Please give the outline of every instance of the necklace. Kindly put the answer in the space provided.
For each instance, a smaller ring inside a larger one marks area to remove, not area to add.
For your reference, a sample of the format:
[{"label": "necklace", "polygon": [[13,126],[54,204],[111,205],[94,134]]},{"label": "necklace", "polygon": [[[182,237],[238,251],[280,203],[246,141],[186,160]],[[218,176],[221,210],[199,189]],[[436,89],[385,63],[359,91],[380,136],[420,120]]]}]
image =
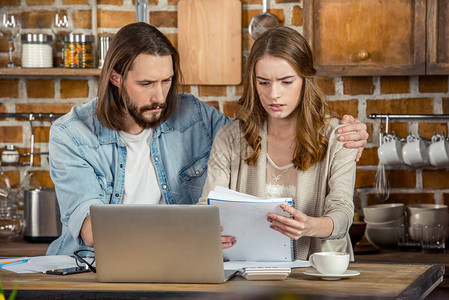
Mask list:
[{"label": "necklace", "polygon": [[[271,170],[272,180],[275,182],[277,182],[282,179],[286,172],[288,171],[294,166],[293,163],[287,165],[282,167],[280,167],[275,164],[267,153],[267,159],[269,163],[270,163],[272,167]],[[276,170],[281,172],[277,173],[276,173]]]},{"label": "necklace", "polygon": [[278,182],[281,178],[282,180],[283,175],[289,170],[287,169],[285,170],[284,170],[279,174],[277,174],[273,171],[272,177],[273,175],[273,181]]}]

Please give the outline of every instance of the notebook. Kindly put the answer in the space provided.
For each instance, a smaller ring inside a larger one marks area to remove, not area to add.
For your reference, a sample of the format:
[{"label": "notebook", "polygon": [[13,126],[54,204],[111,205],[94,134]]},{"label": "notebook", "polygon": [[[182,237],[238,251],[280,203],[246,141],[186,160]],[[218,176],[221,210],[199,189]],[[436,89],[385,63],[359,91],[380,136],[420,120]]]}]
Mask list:
[{"label": "notebook", "polygon": [[91,213],[93,236],[98,280],[102,282],[153,282],[176,283],[223,283],[237,272],[228,270],[225,276],[223,264],[223,256],[221,246],[221,234],[218,207],[191,205],[146,205],[130,204],[110,205],[92,205],[90,209]]},{"label": "notebook", "polygon": [[267,220],[267,213],[272,212],[289,217],[291,216],[280,208],[280,204],[284,203],[292,206],[293,202],[291,198],[274,198],[264,199],[217,186],[214,190],[209,193],[207,201],[209,205],[219,207],[221,224],[223,227],[222,235],[231,235],[236,237],[237,242],[233,247],[223,250],[223,255],[225,260],[236,261],[250,261],[291,262],[295,260],[295,242],[287,236],[280,233],[270,228],[270,224]]}]

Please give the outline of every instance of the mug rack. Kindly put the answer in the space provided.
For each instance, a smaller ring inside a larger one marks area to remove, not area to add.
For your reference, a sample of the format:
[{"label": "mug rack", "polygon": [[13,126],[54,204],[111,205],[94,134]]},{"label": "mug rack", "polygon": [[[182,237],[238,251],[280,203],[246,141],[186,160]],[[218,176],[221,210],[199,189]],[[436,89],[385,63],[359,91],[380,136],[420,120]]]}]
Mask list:
[{"label": "mug rack", "polygon": [[[389,129],[389,120],[392,119],[415,120],[423,120],[427,119],[436,120],[434,119],[443,120],[449,120],[449,114],[374,114],[376,113],[370,114],[370,119],[385,119],[385,132],[379,132],[379,147],[381,146],[383,139],[384,135],[388,135]],[[449,138],[445,136],[443,131],[441,137],[445,139],[449,140]],[[407,138],[396,138],[400,141],[407,141]],[[421,139],[427,142],[431,140]],[[394,130],[393,133],[394,136]],[[419,138],[419,133],[418,136]]]},{"label": "mug rack", "polygon": [[449,115],[447,114],[380,114],[372,113],[374,114],[370,114],[370,118],[373,119],[385,119],[386,124],[385,129],[386,132],[388,132],[388,127],[390,118],[391,119],[404,119],[408,120],[427,119],[448,119],[449,121]]},{"label": "mug rack", "polygon": [[27,166],[31,167],[33,165],[33,161],[34,155],[48,155],[48,152],[34,152],[34,132],[33,121],[38,120],[43,120],[48,119],[52,124],[55,119],[60,117],[65,114],[59,113],[0,113],[0,118],[26,118],[30,125],[31,131],[31,135],[30,152],[18,154],[21,156],[29,156],[30,158],[28,162],[6,163],[0,161],[0,165],[10,165]]},{"label": "mug rack", "polygon": [[[373,119],[385,119],[385,133],[389,133],[389,120],[392,119],[416,120],[435,119],[445,119],[449,120],[449,115],[447,114],[380,114],[372,113],[374,114],[370,114],[370,118]],[[382,137],[383,133],[381,131],[380,134],[379,145],[382,144]],[[401,141],[405,141],[407,139],[405,138],[400,139]]]}]

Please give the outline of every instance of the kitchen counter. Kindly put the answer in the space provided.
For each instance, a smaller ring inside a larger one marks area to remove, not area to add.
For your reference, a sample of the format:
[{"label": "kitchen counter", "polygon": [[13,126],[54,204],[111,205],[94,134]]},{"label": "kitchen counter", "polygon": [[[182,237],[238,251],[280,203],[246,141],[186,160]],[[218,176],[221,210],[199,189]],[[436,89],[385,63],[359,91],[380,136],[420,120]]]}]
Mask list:
[{"label": "kitchen counter", "polygon": [[[449,249],[446,249],[445,253],[439,254],[425,254],[421,252],[403,252],[396,249],[380,249],[382,250],[366,252],[364,255],[362,251],[356,251],[355,256],[356,262],[386,262],[411,263],[444,264],[446,269],[446,273],[449,277]],[[21,240],[10,242],[2,242],[0,245],[0,257],[8,256],[12,256],[16,257],[21,256],[38,256],[45,255],[48,247],[50,243],[31,243]]]},{"label": "kitchen counter", "polygon": [[222,284],[171,284],[149,283],[104,283],[98,282],[94,273],[84,273],[65,276],[48,275],[39,273],[29,274],[18,274],[4,270],[0,270],[4,290],[10,292],[16,284],[19,290],[18,297],[53,298],[59,297],[63,294],[65,299],[94,298],[128,298],[141,297],[176,298],[180,297],[192,299],[218,297],[222,299],[274,299],[283,296],[293,295],[307,298],[320,299],[424,299],[443,280],[444,266],[440,264],[396,264],[366,263],[351,263],[348,269],[358,271],[361,275],[334,281],[329,281],[303,274],[303,272],[313,268],[303,268],[293,269],[291,274],[285,281],[250,281],[238,276]]},{"label": "kitchen counter", "polygon": [[[370,265],[377,265],[381,264],[387,269],[393,268],[395,274],[397,263],[401,263],[409,266],[416,263],[422,263],[430,265],[438,263],[442,271],[446,276],[442,278],[444,282],[437,284],[438,288],[431,293],[431,299],[449,299],[449,277],[447,277],[449,265],[449,250],[444,254],[424,254],[420,252],[403,252],[393,249],[382,249],[374,253],[360,254],[355,254],[356,263],[351,264],[351,269],[364,268]],[[22,256],[35,256],[44,255],[48,247],[49,243],[29,243],[22,240],[18,240],[13,242],[0,243],[0,257],[11,256],[15,257]],[[61,277],[62,276],[47,277],[51,275],[39,274],[14,274],[6,271],[2,271],[2,277],[4,281],[17,280],[21,282],[25,279],[29,280],[36,279],[34,276],[38,276],[41,283],[50,284],[53,280],[62,283],[67,281],[71,282],[70,278],[78,280],[80,276],[84,281],[87,277],[89,281],[97,281],[91,277],[95,274],[79,274]],[[324,286],[331,284],[324,281],[306,276],[301,273],[306,269],[298,269],[294,271],[289,279],[296,279],[304,281],[303,283],[291,283],[288,281],[279,282],[281,289],[285,283],[292,289],[296,286],[303,288],[303,285],[308,286],[312,283],[320,282]],[[339,281],[353,283],[360,281],[364,276],[349,278]],[[76,280],[67,286],[58,286],[58,290],[66,288],[70,290],[72,285],[81,284]],[[96,282],[96,285],[90,286],[90,289],[100,288],[101,289],[105,288],[108,284],[104,285]],[[33,285],[27,283],[26,288],[21,284],[20,289],[33,290]],[[389,274],[382,278],[381,282],[386,278],[391,280],[391,275]],[[238,277],[231,281],[247,281]],[[42,291],[39,293],[54,293],[50,291]],[[238,287],[243,283],[232,283]],[[223,287],[228,286],[228,283],[218,286]],[[366,283],[376,279],[372,278],[364,283]],[[165,286],[160,284],[154,288]],[[376,286],[376,281],[370,284]],[[250,285],[258,286],[258,284],[252,283]],[[79,292],[73,291],[75,296]],[[11,274],[3,274],[3,272],[9,273]],[[131,288],[127,283],[127,288]],[[162,291],[157,292],[162,294]]]},{"label": "kitchen counter", "polygon": [[355,254],[355,261],[360,262],[386,262],[409,263],[425,263],[432,264],[436,263],[445,265],[446,273],[449,277],[449,248],[444,253],[438,254],[426,254],[419,251],[415,252],[407,252],[401,251],[397,249],[380,249],[377,253],[367,254]]},{"label": "kitchen counter", "polygon": [[45,255],[48,247],[50,243],[32,243],[17,239],[19,240],[4,242],[0,242],[0,257],[4,257],[11,256],[15,257],[24,256],[41,256]]}]

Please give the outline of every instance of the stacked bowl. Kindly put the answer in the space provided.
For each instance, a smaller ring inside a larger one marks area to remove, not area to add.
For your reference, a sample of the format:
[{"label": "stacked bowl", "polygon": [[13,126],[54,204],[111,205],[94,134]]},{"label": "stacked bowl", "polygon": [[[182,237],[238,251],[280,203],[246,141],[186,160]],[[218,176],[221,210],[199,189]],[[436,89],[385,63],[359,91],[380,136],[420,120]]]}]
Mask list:
[{"label": "stacked bowl", "polygon": [[441,227],[443,237],[441,237],[444,241],[447,237],[446,229],[449,224],[449,213],[447,205],[435,204],[415,204],[411,205],[408,205],[407,208],[408,221],[410,226],[421,226],[421,237],[413,237],[416,239],[421,238],[421,242],[429,242],[426,233],[426,231],[431,229],[433,227]]},{"label": "stacked bowl", "polygon": [[437,204],[413,204],[407,206],[407,213],[409,220],[409,225],[427,225],[431,226],[442,225],[448,225],[449,218],[448,217],[449,214],[447,205]]},{"label": "stacked bowl", "polygon": [[397,247],[398,241],[398,232],[405,220],[404,213],[404,205],[401,203],[393,203],[389,204],[383,204],[373,205],[363,208],[364,215],[366,224],[367,224],[365,234],[369,242],[378,248],[392,248]]}]

